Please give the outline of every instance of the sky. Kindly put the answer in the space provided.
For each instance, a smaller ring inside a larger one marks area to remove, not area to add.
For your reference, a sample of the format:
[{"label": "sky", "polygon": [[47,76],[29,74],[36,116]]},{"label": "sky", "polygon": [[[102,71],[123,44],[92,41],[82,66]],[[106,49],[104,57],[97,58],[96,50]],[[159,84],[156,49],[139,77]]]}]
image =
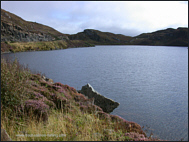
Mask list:
[{"label": "sky", "polygon": [[146,33],[164,29],[169,28],[188,27],[188,1],[1,1],[1,8],[12,13],[17,15],[25,20],[35,22],[49,26],[57,30],[62,33],[69,34],[75,34],[81,32],[85,29],[94,29],[99,30],[103,32],[111,32],[117,34],[122,34],[128,36],[136,36],[142,33]]}]

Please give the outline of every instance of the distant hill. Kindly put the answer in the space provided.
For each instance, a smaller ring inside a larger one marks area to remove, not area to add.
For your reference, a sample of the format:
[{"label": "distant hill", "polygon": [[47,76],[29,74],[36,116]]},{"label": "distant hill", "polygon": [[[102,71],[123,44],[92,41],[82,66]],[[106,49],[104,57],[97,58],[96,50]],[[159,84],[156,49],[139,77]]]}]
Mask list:
[{"label": "distant hill", "polygon": [[188,28],[182,28],[180,27],[176,29],[170,28],[163,30],[156,31],[151,33],[144,33],[137,36],[133,38],[130,42],[130,44],[141,45],[149,45],[166,46],[188,46]]},{"label": "distant hill", "polygon": [[147,45],[166,46],[188,46],[188,28],[182,28],[180,27],[176,29],[170,28],[163,30],[156,31],[151,33],[143,33],[139,35],[134,37],[122,35],[120,34],[115,34],[107,32],[102,32],[97,30],[91,29],[86,29],[82,32],[76,33],[78,34],[68,35],[68,36],[70,40],[84,40],[90,42],[94,44],[103,44],[107,45],[112,44],[134,45]]},{"label": "distant hill", "polygon": [[70,35],[68,36],[70,40],[84,40],[92,42],[90,43],[99,44],[108,44],[106,45],[111,44],[126,44],[133,38],[130,36],[126,36],[119,34],[115,34],[108,32],[102,32],[97,30],[91,29],[86,29],[82,32],[80,32],[76,34]]},{"label": "distant hill", "polygon": [[23,20],[23,19],[16,15],[2,9],[1,10],[1,41],[27,41],[25,42],[34,41],[51,41],[59,39],[68,39],[68,37],[64,34],[48,26],[43,25],[35,22],[31,22]]}]

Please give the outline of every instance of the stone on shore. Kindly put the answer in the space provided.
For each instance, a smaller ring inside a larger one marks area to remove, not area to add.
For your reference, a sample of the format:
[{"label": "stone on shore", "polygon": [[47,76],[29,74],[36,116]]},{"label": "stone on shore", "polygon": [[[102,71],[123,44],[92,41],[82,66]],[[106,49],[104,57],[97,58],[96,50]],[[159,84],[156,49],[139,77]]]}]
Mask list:
[{"label": "stone on shore", "polygon": [[113,110],[119,106],[119,103],[112,100],[103,96],[93,89],[93,87],[88,83],[87,85],[83,86],[82,85],[82,89],[78,91],[79,93],[83,94],[89,98],[94,98],[94,104],[100,107],[104,112],[109,113],[113,111]]}]

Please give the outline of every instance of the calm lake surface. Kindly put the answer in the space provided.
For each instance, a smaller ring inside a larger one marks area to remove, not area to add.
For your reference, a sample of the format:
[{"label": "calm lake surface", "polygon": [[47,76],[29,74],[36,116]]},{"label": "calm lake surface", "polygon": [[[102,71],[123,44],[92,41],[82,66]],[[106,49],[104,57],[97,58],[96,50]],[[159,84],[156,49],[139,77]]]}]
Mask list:
[{"label": "calm lake surface", "polygon": [[49,78],[53,79],[56,82],[61,82],[62,84],[66,84],[80,90],[83,85],[90,83],[97,92],[120,103],[119,107],[115,109],[112,113],[120,116],[129,121],[133,121],[143,126],[148,135],[152,132],[154,137],[170,140],[181,140],[181,137],[188,141],[188,51],[187,47],[150,46],[94,46],[96,47],[82,48],[76,48],[61,50],[28,52],[5,54],[0,56],[5,57],[13,58],[17,57],[21,64],[28,65],[31,70],[38,71],[45,74]]}]

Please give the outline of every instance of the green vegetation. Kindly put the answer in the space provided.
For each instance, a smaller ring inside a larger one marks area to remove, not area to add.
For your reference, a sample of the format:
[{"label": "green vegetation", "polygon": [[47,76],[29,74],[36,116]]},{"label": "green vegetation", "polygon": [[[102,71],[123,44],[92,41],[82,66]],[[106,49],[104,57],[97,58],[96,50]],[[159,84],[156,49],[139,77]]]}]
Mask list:
[{"label": "green vegetation", "polygon": [[49,41],[31,42],[1,42],[1,52],[8,52],[8,51],[12,52],[16,52],[33,51],[46,51],[51,50],[64,49],[78,47],[86,47],[93,46],[95,45],[84,41],[78,40],[68,41],[70,40],[57,40],[55,41]]},{"label": "green vegetation", "polygon": [[[70,141],[80,140],[87,141],[107,141],[111,140],[116,141],[124,141],[133,140],[137,141],[148,140],[158,140],[156,139],[147,138],[145,134],[137,123],[127,121],[120,117],[103,112],[101,108],[93,104],[91,99],[89,99],[82,94],[78,93],[73,87],[59,83],[55,83],[50,79],[46,79],[40,74],[32,74],[29,69],[20,65],[17,60],[13,62],[3,59],[1,59],[1,128],[6,130],[12,140],[34,141],[49,141],[53,140],[55,141],[59,140]],[[112,33],[102,32],[95,30],[85,30],[82,32],[75,35],[67,35],[59,32],[50,27],[34,22],[28,22],[13,14],[1,9],[1,21],[2,31],[1,35],[4,42],[1,42],[1,53],[12,52],[37,51],[41,51],[61,49],[81,47],[86,47],[98,45],[118,44],[129,44],[136,43],[132,37]],[[45,40],[53,40],[51,41],[42,41],[39,37],[38,42],[16,42],[19,41],[31,41],[36,40],[36,36],[45,37]],[[26,37],[31,34],[32,36],[30,40],[21,39]],[[143,43],[149,42],[140,39]],[[49,39],[48,36],[54,37]]]},{"label": "green vegetation", "polygon": [[43,51],[48,50],[63,49],[67,48],[67,46],[66,41],[60,40],[56,41],[50,41],[44,42],[46,41],[38,42],[21,42],[9,43],[11,47],[12,46],[13,47],[13,51],[15,52],[22,51],[36,51],[45,50]]},{"label": "green vegetation", "polygon": [[[69,140],[81,140],[85,141],[100,140],[98,141],[107,140],[130,140],[132,139],[125,135],[127,130],[118,128],[119,124],[117,121],[110,121],[109,119],[101,118],[98,112],[103,113],[100,108],[96,107],[93,109],[94,105],[88,105],[89,100],[81,94],[77,93],[75,89],[66,85],[59,83],[50,83],[42,79],[40,74],[32,74],[27,67],[20,66],[17,60],[13,62],[7,61],[1,58],[1,128],[5,129],[10,136],[12,140],[33,141],[46,141],[55,140],[53,141],[62,140],[66,141]],[[27,110],[27,105],[33,109]]]},{"label": "green vegetation", "polygon": [[28,69],[23,67],[18,64],[17,60],[16,60],[12,63],[8,62],[10,61],[5,61],[3,58],[1,61],[1,103],[3,107],[3,109],[7,112],[9,116],[15,111],[16,106],[23,104],[23,101],[27,99],[27,97],[25,94],[25,89],[23,85],[27,82],[26,81],[30,76],[29,70]]}]

